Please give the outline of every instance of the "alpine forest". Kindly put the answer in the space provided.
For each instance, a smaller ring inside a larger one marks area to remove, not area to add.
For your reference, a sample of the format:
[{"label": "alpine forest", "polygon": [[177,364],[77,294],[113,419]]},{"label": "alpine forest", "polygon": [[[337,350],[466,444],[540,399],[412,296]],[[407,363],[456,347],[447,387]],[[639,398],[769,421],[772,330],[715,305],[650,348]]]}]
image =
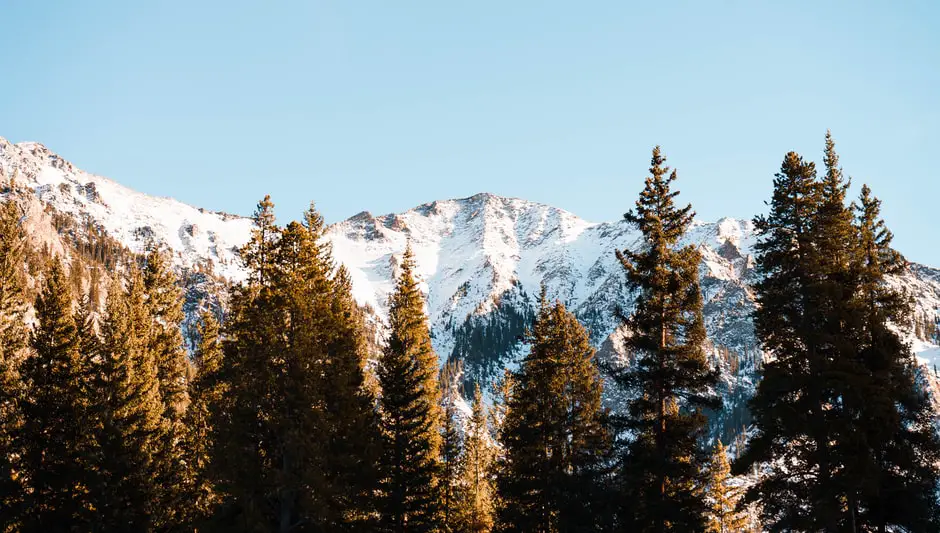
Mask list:
[{"label": "alpine forest", "polygon": [[[256,204],[248,240],[234,252],[241,277],[220,277],[209,264],[182,269],[175,251],[154,238],[141,254],[106,236],[28,207],[31,190],[5,175],[0,206],[0,533],[114,532],[525,533],[940,532],[940,391],[928,367],[917,362],[906,330],[940,339],[936,321],[915,312],[910,287],[898,281],[912,267],[892,246],[892,234],[881,217],[881,202],[867,185],[853,198],[831,135],[827,132],[819,165],[794,152],[784,154],[763,214],[753,219],[753,254],[739,260],[751,270],[744,291],[756,304],[744,317],[710,311],[719,289],[701,273],[710,255],[691,235],[700,224],[660,146],[655,147],[638,197],[625,200],[622,227],[631,244],[601,250],[618,275],[602,287],[611,304],[584,311],[546,275],[539,293],[506,291],[506,298],[480,298],[489,320],[429,312],[447,303],[479,296],[471,283],[452,283],[452,294],[434,295],[427,283],[427,239],[396,217],[382,219],[402,235],[379,267],[389,274],[380,311],[362,302],[356,289],[363,281],[335,255],[329,227],[313,204],[297,220],[279,224],[270,196]],[[733,353],[710,336],[714,320],[743,320],[757,341],[751,352]],[[751,390],[739,392],[725,378],[744,364],[756,370]],[[36,217],[55,223],[56,239],[37,237]],[[603,321],[617,331],[606,343],[594,326]],[[486,275],[497,282],[503,273],[488,262]],[[442,328],[453,333],[453,343],[437,335]],[[524,238],[542,238],[535,224]]]}]

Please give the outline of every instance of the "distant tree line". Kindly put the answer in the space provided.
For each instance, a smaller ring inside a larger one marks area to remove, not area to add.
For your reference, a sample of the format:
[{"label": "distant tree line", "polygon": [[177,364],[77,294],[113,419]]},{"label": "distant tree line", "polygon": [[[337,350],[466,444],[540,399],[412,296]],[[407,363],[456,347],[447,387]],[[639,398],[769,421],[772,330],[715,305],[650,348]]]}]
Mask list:
[{"label": "distant tree line", "polygon": [[[184,337],[184,297],[166,252],[155,246],[144,258],[127,258],[106,238],[83,242],[70,266],[52,257],[35,276],[38,286],[29,309],[25,273],[30,252],[15,201],[6,201],[0,211],[0,532],[112,531],[525,532],[940,531],[937,466],[940,448],[929,398],[918,382],[915,360],[893,326],[910,320],[910,301],[886,280],[906,267],[879,215],[880,203],[865,186],[857,203],[847,204],[848,179],[843,176],[831,137],[827,135],[823,175],[797,154],[788,152],[775,179],[769,214],[757,218],[756,332],[768,357],[759,363],[762,375],[744,432],[735,439],[735,461],[723,443],[707,439],[707,413],[721,408],[716,364],[707,357],[697,246],[682,244],[694,217],[691,206],[677,203],[676,174],[656,147],[642,192],[625,218],[643,236],[636,250],[615,250],[636,303],[624,320],[628,359],[599,365],[587,332],[572,313],[543,290],[520,364],[491,385],[488,403],[479,384],[467,398],[459,364],[438,367],[410,245],[395,267],[395,286],[389,299],[388,335],[377,355],[345,269],[334,263],[321,216],[312,205],[301,221],[278,226],[269,196],[257,205],[251,239],[240,251],[248,280],[232,288],[224,321],[214,312],[203,312],[197,331]],[[78,257],[114,265],[109,287],[74,281]],[[612,412],[601,404],[604,376],[629,395],[625,410]],[[738,363],[723,352],[724,365]],[[98,310],[99,290],[107,296]]]}]

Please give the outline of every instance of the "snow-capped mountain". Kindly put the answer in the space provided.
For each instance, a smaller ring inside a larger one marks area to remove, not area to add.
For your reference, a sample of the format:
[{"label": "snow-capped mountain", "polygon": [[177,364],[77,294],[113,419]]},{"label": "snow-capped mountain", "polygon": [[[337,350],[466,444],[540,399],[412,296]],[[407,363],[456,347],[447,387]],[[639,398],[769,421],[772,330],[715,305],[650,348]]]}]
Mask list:
[{"label": "snow-capped mountain", "polygon": [[58,213],[72,216],[79,224],[92,223],[135,253],[143,252],[151,241],[165,244],[173,251],[178,265],[190,267],[211,259],[218,273],[229,279],[239,280],[243,273],[234,251],[248,240],[251,224],[249,219],[193,207],[170,198],[156,197],[136,192],[110,179],[84,172],[39,143],[11,143],[0,137],[0,180],[6,181],[15,175],[16,183],[34,190],[36,198]]},{"label": "snow-capped mountain", "polygon": [[[628,311],[632,301],[614,250],[636,247],[640,235],[623,221],[592,223],[562,209],[518,199],[481,194],[467,198],[432,202],[399,214],[374,216],[366,211],[331,226],[327,232],[336,259],[350,270],[356,300],[374,310],[379,321],[386,314],[386,300],[403,253],[410,241],[425,294],[435,347],[441,359],[462,359],[469,377],[486,381],[517,361],[523,349],[521,339],[534,314],[542,284],[551,298],[561,300],[583,320],[604,358],[619,352],[617,310]],[[214,272],[236,282],[244,276],[234,251],[249,239],[250,221],[242,217],[202,210],[168,198],[158,198],[135,192],[108,179],[81,171],[39,143],[11,144],[0,137],[0,173],[6,180],[16,172],[18,187],[28,187],[45,209],[99,228],[134,252],[142,252],[152,240],[172,248],[178,267],[211,264]],[[754,306],[750,284],[754,279],[752,247],[755,235],[751,222],[727,218],[714,222],[697,221],[685,240],[700,247],[704,259],[700,268],[706,320],[713,358],[723,369],[726,404],[718,425],[738,428],[747,420],[742,403],[753,391],[762,357],[755,338],[750,316]],[[906,274],[893,280],[916,299],[916,318],[925,325],[940,317],[940,270],[914,264]],[[927,366],[940,357],[935,341],[912,324],[906,334]]]}]

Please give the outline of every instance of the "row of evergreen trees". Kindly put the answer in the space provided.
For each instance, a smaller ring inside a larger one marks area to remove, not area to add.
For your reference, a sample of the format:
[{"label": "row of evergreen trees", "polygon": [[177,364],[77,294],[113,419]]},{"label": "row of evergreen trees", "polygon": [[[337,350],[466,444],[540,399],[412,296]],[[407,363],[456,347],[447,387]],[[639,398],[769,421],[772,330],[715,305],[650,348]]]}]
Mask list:
[{"label": "row of evergreen trees", "polygon": [[[706,357],[698,249],[682,243],[694,216],[690,206],[676,205],[675,176],[656,147],[642,194],[625,218],[643,235],[638,249],[617,251],[636,304],[625,320],[629,361],[598,365],[588,334],[572,313],[543,293],[520,366],[494,385],[489,410],[478,385],[465,414],[459,367],[439,371],[410,247],[396,269],[396,284],[389,303],[389,335],[380,354],[370,354],[362,313],[352,298],[348,272],[333,263],[321,216],[311,207],[302,220],[278,227],[269,197],[258,203],[250,242],[241,251],[248,279],[233,289],[224,323],[209,313],[202,317],[192,359],[183,348],[181,294],[165,255],[156,249],[114,278],[103,313],[96,313],[56,260],[43,276],[28,329],[21,271],[25,243],[15,202],[5,202],[0,219],[0,531],[381,531],[392,532],[747,531],[757,527],[748,511],[757,510],[769,531],[936,531],[939,526],[936,467],[940,450],[927,397],[917,385],[913,359],[893,327],[904,322],[910,303],[886,281],[903,267],[867,186],[857,206],[846,205],[846,187],[831,138],[827,137],[824,179],[796,154],[788,154],[777,177],[770,215],[758,218],[757,334],[770,356],[753,402],[752,438],[732,469],[752,476],[733,480],[725,446],[707,441],[705,412],[719,408],[718,375]],[[612,412],[602,406],[603,377],[629,398],[625,411]]]},{"label": "row of evergreen trees", "polygon": [[759,481],[748,490],[747,499],[760,502],[765,523],[770,531],[940,531],[937,472],[940,450],[933,411],[924,388],[917,385],[917,367],[909,348],[899,336],[895,326],[909,323],[910,299],[888,282],[888,277],[905,269],[904,259],[890,247],[892,236],[879,217],[880,203],[864,185],[858,203],[845,204],[849,180],[843,175],[831,136],[827,133],[824,162],[825,176],[817,177],[815,165],[792,152],[787,154],[776,177],[769,215],[757,217],[757,261],[761,279],[757,284],[756,331],[766,350],[775,357],[763,367],[763,376],[751,405],[755,429],[748,448],[734,468],[741,473],[754,465],[762,465]]}]

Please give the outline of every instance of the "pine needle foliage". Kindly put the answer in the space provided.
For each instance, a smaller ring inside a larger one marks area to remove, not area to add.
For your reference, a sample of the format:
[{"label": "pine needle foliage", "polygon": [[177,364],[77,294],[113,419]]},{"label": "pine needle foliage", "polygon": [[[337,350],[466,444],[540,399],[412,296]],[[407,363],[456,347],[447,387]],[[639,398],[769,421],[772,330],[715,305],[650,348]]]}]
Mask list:
[{"label": "pine needle foliage", "polygon": [[437,531],[441,526],[440,492],[441,466],[440,461],[442,417],[438,381],[438,359],[432,347],[429,328],[424,310],[424,300],[415,277],[413,253],[409,244],[403,256],[395,288],[390,298],[389,320],[390,334],[379,365],[378,376],[382,391],[380,400],[381,422],[384,444],[380,468],[382,495],[380,510],[383,531]]},{"label": "pine needle foliage", "polygon": [[498,479],[499,504],[497,531],[595,531],[605,527],[605,487],[611,440],[607,425],[607,413],[601,406],[602,385],[586,330],[561,303],[550,304],[543,290],[539,312],[528,338],[531,349],[512,378],[512,388],[500,436],[504,452]]},{"label": "pine needle foliage", "polygon": [[702,492],[707,454],[702,444],[707,421],[703,410],[720,406],[720,399],[716,395],[717,371],[711,368],[705,356],[704,345],[706,339],[698,274],[700,255],[695,246],[679,244],[692,223],[694,214],[690,205],[676,207],[673,187],[678,175],[666,166],[660,147],[655,147],[652,154],[650,172],[634,209],[625,214],[625,220],[641,231],[642,243],[637,250],[617,250],[617,256],[626,271],[628,286],[637,294],[633,313],[624,321],[628,329],[627,349],[634,359],[630,366],[613,372],[612,377],[623,390],[635,392],[626,416],[619,418],[619,427],[625,439],[620,446],[620,485],[623,490],[617,526],[624,531],[701,531],[705,528],[707,508]]}]

